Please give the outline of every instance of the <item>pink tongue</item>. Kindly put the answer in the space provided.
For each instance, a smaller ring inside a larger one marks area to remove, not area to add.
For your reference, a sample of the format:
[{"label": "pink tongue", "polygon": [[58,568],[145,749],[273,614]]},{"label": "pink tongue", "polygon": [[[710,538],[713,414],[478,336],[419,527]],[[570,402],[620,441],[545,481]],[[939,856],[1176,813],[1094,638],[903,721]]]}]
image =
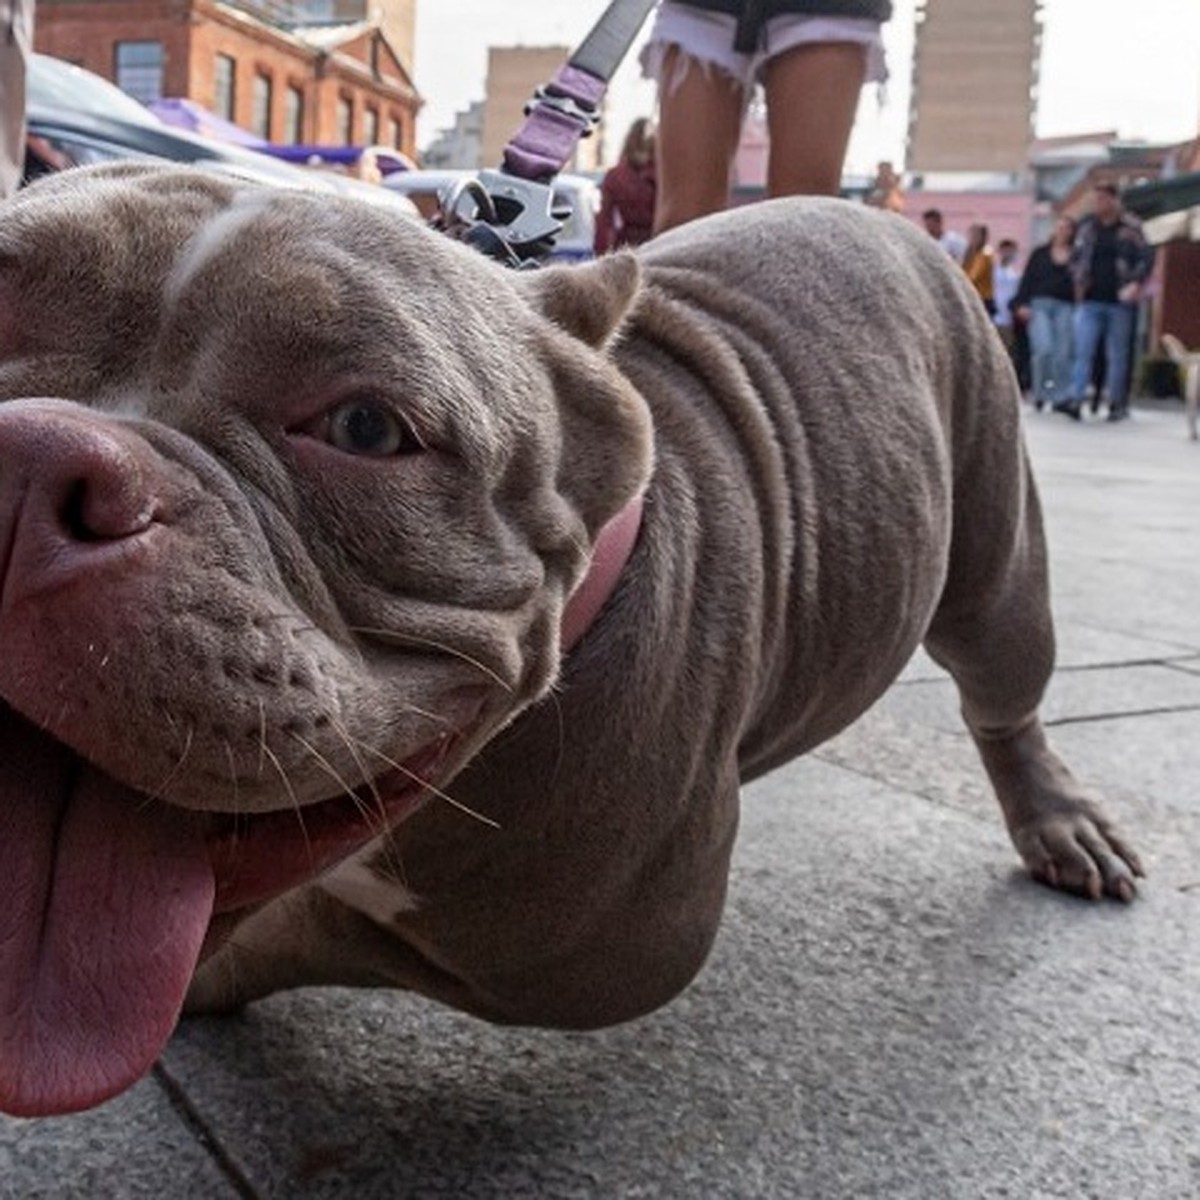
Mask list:
[{"label": "pink tongue", "polygon": [[119,785],[86,765],[23,720],[0,708],[0,1111],[20,1116],[48,1115],[85,1109],[130,1086],[149,1069],[174,1029],[211,915],[215,882],[200,832],[177,813]]}]

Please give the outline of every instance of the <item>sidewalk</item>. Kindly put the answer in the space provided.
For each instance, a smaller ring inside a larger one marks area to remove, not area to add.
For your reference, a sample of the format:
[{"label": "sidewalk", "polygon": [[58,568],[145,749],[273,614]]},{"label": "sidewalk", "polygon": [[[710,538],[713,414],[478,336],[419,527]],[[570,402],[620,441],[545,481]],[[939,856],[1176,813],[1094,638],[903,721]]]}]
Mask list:
[{"label": "sidewalk", "polygon": [[676,1004],[631,1026],[590,1035],[498,1030],[407,996],[326,990],[272,997],[236,1019],[187,1022],[152,1077],[107,1107],[75,1118],[29,1123],[0,1120],[0,1198],[176,1198],[627,1197],[942,1200],[1126,1197],[1173,1200],[1200,1195],[1200,443],[1187,442],[1180,405],[1151,401],[1118,426],[1027,412],[1027,428],[1047,513],[1062,664],[1045,707],[1054,740],[1079,774],[1096,785],[1147,861],[1151,876],[1131,908],[1059,897],[1024,879],[957,714],[950,684],[922,658],[865,720],[809,757],[749,788],[726,921],[711,964]]}]

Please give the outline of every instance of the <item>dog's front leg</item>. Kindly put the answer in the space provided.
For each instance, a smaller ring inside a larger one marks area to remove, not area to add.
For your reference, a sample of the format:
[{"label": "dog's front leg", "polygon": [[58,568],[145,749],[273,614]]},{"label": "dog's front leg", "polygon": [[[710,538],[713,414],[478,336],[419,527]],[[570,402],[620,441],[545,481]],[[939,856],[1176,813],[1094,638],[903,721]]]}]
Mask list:
[{"label": "dog's front leg", "polygon": [[932,656],[952,674],[960,692],[963,714],[995,790],[1011,836],[1032,876],[1048,885],[1095,898],[1105,895],[1127,901],[1136,893],[1135,878],[1143,873],[1138,857],[1048,743],[1038,713],[1054,664],[1055,650],[1046,549],[1040,506],[1021,437],[1011,369],[994,338],[978,339],[977,394],[994,398],[985,422],[970,421],[971,408],[957,430],[954,532],[946,585],[924,643]]},{"label": "dog's front leg", "polygon": [[1035,717],[1020,729],[999,736],[973,732],[982,759],[1001,806],[1011,838],[1032,876],[1045,884],[1097,899],[1105,895],[1129,902],[1136,892],[1134,877],[1145,874],[1136,852],[1047,742],[1041,722]]},{"label": "dog's front leg", "polygon": [[370,955],[362,953],[364,940],[373,940],[383,935],[358,914],[338,903],[321,889],[311,885],[278,898],[236,923],[229,918],[216,917],[202,960],[188,991],[184,1010],[188,1015],[228,1013],[277,991],[308,985],[372,986],[385,982],[369,969]]}]

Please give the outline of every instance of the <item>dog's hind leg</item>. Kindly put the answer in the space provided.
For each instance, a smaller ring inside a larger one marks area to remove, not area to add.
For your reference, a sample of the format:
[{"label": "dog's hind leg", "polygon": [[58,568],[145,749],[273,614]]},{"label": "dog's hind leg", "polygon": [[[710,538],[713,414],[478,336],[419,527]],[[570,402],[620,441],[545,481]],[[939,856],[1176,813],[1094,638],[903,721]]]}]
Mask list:
[{"label": "dog's hind leg", "polygon": [[951,673],[959,689],[963,713],[1000,802],[1012,840],[1033,877],[1050,885],[1095,898],[1105,894],[1128,901],[1135,892],[1133,876],[1143,874],[1136,855],[1048,743],[1037,711],[1053,668],[1054,646],[1046,555],[1039,502],[1018,428],[1017,406],[1007,404],[1007,380],[991,373],[989,394],[995,405],[983,404],[984,418],[966,417],[956,430],[955,513],[947,581],[925,642],[928,653]]}]

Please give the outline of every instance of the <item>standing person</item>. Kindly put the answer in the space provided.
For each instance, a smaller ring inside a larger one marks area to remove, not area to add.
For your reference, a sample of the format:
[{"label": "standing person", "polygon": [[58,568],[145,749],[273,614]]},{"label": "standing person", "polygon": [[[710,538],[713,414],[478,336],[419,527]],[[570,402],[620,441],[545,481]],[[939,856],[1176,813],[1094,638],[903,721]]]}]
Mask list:
[{"label": "standing person", "polygon": [[1008,353],[1022,390],[1027,388],[1027,342],[1017,334],[1023,327],[1015,315],[1012,304],[1021,276],[1017,263],[1019,245],[1013,238],[1002,238],[997,245],[993,271],[994,323]]},{"label": "standing person", "polygon": [[33,0],[0,0],[0,199],[13,194],[21,183],[25,152],[25,83],[26,67],[32,42]]},{"label": "standing person", "polygon": [[1050,239],[1033,250],[1020,280],[1014,302],[1016,316],[1027,323],[1030,345],[1032,398],[1037,411],[1048,404],[1053,406],[1070,395],[1073,354],[1074,283],[1070,270],[1070,257],[1077,226],[1071,217],[1063,215],[1058,218]]},{"label": "standing person", "polygon": [[895,170],[892,162],[884,160],[878,163],[876,174],[864,199],[867,205],[898,213],[903,210],[904,200],[900,176]]},{"label": "standing person", "polygon": [[1010,238],[1003,238],[998,242],[995,261],[993,265],[993,295],[995,306],[994,321],[1011,355],[1013,347],[1013,312],[1012,303],[1015,297],[1021,276],[1017,263],[1019,248],[1017,242]]},{"label": "standing person", "polygon": [[629,127],[617,163],[605,173],[601,186],[601,200],[594,241],[595,254],[599,255],[623,245],[637,245],[647,240],[652,234],[656,193],[655,139],[652,124],[647,118],[638,118]]},{"label": "standing person", "polygon": [[845,155],[863,84],[887,79],[880,25],[891,16],[891,0],[696,0],[690,3],[662,0],[641,58],[643,75],[658,82],[658,199],[654,229],[660,231],[724,208],[729,198],[732,169],[746,109],[758,82],[764,89],[770,145],[766,195],[839,194]]},{"label": "standing person", "polygon": [[980,223],[973,223],[968,228],[966,250],[962,260],[963,268],[990,316],[995,317],[996,309],[994,294],[994,254],[988,242],[988,227]]},{"label": "standing person", "polygon": [[1103,342],[1105,359],[1105,390],[1109,406],[1108,421],[1127,419],[1132,345],[1138,304],[1154,263],[1154,250],[1146,241],[1138,220],[1124,211],[1116,185],[1102,182],[1093,187],[1093,212],[1081,220],[1074,240],[1070,263],[1076,303],[1074,330],[1074,357],[1069,395],[1054,408],[1078,421],[1098,348]]},{"label": "standing person", "polygon": [[966,241],[959,232],[945,230],[943,213],[938,208],[928,208],[922,214],[922,225],[931,237],[939,243],[956,262],[962,263],[966,248]]}]

